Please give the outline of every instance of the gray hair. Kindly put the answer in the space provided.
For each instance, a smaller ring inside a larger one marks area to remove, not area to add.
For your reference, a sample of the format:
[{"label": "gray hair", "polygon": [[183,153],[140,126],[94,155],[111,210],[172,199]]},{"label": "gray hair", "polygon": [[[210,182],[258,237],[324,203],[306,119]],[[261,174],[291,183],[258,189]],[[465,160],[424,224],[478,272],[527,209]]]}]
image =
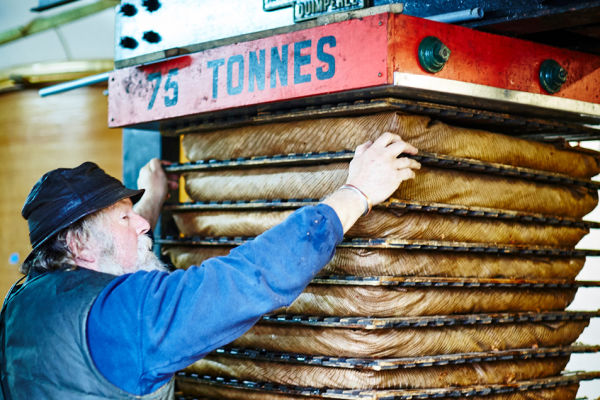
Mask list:
[{"label": "gray hair", "polygon": [[68,238],[70,237],[76,247],[83,247],[90,237],[97,234],[100,222],[105,214],[103,209],[82,218],[62,230],[39,247],[32,251],[31,255],[20,267],[20,272],[27,275],[31,269],[38,272],[44,272],[58,270],[69,270],[77,268],[75,257],[68,244]]}]

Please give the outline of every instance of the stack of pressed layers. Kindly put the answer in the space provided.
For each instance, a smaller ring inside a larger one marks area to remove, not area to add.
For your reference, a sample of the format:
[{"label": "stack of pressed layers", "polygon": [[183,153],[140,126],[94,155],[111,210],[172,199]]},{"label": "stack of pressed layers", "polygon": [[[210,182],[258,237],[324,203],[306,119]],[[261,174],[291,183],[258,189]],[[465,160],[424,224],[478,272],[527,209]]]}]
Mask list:
[{"label": "stack of pressed layers", "polygon": [[[368,392],[406,390],[512,384],[560,375],[570,356],[478,360],[445,365],[441,363],[411,368],[358,368],[330,363],[285,362],[287,354],[323,359],[375,361],[415,358],[451,354],[502,352],[512,349],[529,350],[567,346],[575,341],[590,320],[564,318],[549,322],[531,315],[565,311],[578,289],[573,285],[543,285],[544,281],[573,283],[586,258],[573,254],[549,255],[544,253],[468,251],[466,244],[478,243],[483,247],[572,249],[589,230],[585,225],[543,222],[545,217],[578,221],[597,205],[597,191],[581,185],[547,183],[525,178],[439,167],[425,164],[413,180],[403,182],[388,202],[407,204],[442,204],[469,210],[496,210],[499,214],[544,215],[543,219],[479,217],[476,213],[438,213],[389,207],[375,208],[368,216],[362,217],[344,238],[349,245],[339,247],[333,259],[290,307],[275,312],[292,316],[287,323],[273,323],[265,318],[230,346],[272,356],[268,358],[233,356],[227,351],[216,352],[186,369],[191,374],[253,382],[311,389],[316,398],[328,390],[344,389]],[[192,161],[300,153],[349,151],[387,131],[396,133],[423,152],[535,170],[587,180],[600,172],[600,158],[594,153],[559,144],[541,143],[484,131],[453,127],[426,117],[389,113],[346,118],[330,118],[241,127],[183,136],[184,155]],[[348,162],[330,162],[321,164],[217,170],[185,173],[185,189],[195,202],[322,198],[346,183]],[[292,210],[259,208],[254,209],[182,212],[173,214],[180,232],[184,237],[253,237],[282,221]],[[182,381],[179,386],[185,393],[213,398],[277,399],[306,398],[306,393],[256,390]],[[214,245],[191,247],[174,245],[163,249],[179,269],[199,264],[206,258],[227,254],[231,247]],[[575,399],[577,382],[484,397],[492,399]],[[368,242],[351,239],[385,239],[384,243],[431,243],[466,248],[462,252],[430,247],[424,249],[388,246],[369,247]],[[428,321],[472,314],[471,323],[418,323],[420,317]],[[495,313],[530,316],[502,323],[486,322],[485,316]],[[433,284],[411,286],[373,283],[395,281],[429,281]],[[363,317],[374,325],[343,324],[344,317]],[[536,282],[540,285],[472,284],[494,282]],[[432,283],[462,281],[471,285],[436,285]],[[310,324],[308,316],[335,323]],[[371,284],[361,284],[361,277],[369,277]],[[403,318],[413,321],[402,325]]]}]

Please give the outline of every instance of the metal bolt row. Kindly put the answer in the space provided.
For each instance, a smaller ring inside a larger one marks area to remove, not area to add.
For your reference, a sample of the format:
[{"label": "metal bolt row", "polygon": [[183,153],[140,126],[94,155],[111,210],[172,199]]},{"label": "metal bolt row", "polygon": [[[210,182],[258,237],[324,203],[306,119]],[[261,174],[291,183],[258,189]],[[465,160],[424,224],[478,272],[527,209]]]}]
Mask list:
[{"label": "metal bolt row", "polygon": [[[354,248],[379,248],[405,250],[426,251],[459,252],[505,255],[546,256],[575,257],[600,256],[600,250],[569,249],[541,247],[509,246],[501,246],[478,243],[454,242],[424,241],[373,239],[357,238],[341,242],[337,247]],[[255,238],[252,237],[195,237],[177,238],[173,236],[168,236],[162,239],[156,240],[159,245],[205,246],[224,245],[238,246]]]},{"label": "metal bolt row", "polygon": [[339,368],[385,370],[403,368],[412,368],[485,362],[512,360],[521,360],[569,356],[574,353],[595,353],[600,351],[600,346],[563,346],[565,347],[515,349],[509,350],[460,354],[447,354],[431,356],[395,358],[390,359],[333,357],[325,356],[271,352],[264,350],[228,347],[215,350],[213,354],[227,357],[284,363],[315,365]]},{"label": "metal bolt row", "polygon": [[[512,383],[507,385],[497,384],[487,386],[481,385],[474,387],[426,389],[404,389],[368,390],[323,389],[308,387],[288,386],[264,382],[241,381],[233,378],[217,377],[184,372],[179,372],[176,378],[184,380],[192,380],[200,384],[204,384],[281,393],[293,395],[309,395],[324,398],[362,400],[371,399],[408,400],[456,397],[483,396],[498,394],[557,388],[574,384],[584,380],[591,380],[600,378],[600,372],[581,372],[572,374]],[[196,398],[183,396],[177,399],[188,400]]]},{"label": "metal bolt row", "polygon": [[[425,165],[446,169],[453,169],[476,173],[487,173],[501,176],[538,181],[545,183],[582,186],[595,191],[600,188],[600,182],[574,178],[566,175],[537,170],[494,163],[488,163],[476,160],[435,154],[433,153],[421,152],[417,155],[402,155],[416,160]],[[266,156],[241,157],[233,159],[221,160],[211,159],[182,164],[174,164],[165,168],[168,173],[179,173],[217,169],[251,168],[250,167],[300,165],[310,163],[328,163],[346,161],[350,161],[354,155],[354,151],[343,150],[341,151],[295,153]]]},{"label": "metal bolt row", "polygon": [[[398,209],[402,210],[468,217],[509,220],[563,226],[568,226],[586,229],[595,228],[600,228],[600,223],[557,216],[480,207],[474,208],[459,205],[423,203],[414,201],[391,201],[375,206],[376,209]],[[292,209],[304,206],[317,204],[319,199],[262,199],[258,200],[234,200],[199,202],[191,202],[176,204],[168,204],[164,207],[164,211],[177,212],[184,212],[210,210],[269,209]]]},{"label": "metal bolt row", "polygon": [[293,315],[279,315],[269,314],[265,315],[260,319],[264,323],[291,325],[302,325],[343,328],[378,329],[414,328],[431,327],[507,324],[588,320],[600,316],[600,311],[594,312],[553,312],[531,313],[506,313],[478,314],[447,316],[401,317],[385,318],[321,316]]}]

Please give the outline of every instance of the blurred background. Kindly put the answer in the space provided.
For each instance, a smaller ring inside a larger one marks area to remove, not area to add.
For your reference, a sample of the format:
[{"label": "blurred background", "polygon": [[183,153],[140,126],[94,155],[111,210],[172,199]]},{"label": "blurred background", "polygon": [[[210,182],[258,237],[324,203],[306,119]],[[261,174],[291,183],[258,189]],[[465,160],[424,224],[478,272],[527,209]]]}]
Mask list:
[{"label": "blurred background", "polygon": [[[95,161],[110,173],[118,177],[122,176],[121,145],[121,130],[107,128],[107,101],[105,84],[97,85],[43,98],[38,95],[38,88],[113,69],[113,47],[115,8],[118,2],[106,2],[101,10],[79,19],[20,38],[20,32],[62,22],[56,17],[99,2],[83,0],[42,12],[31,12],[31,8],[39,6],[37,0],[7,0],[0,3],[0,22],[3,32],[0,36],[0,157],[2,161],[0,168],[1,215],[0,292],[3,299],[11,284],[19,277],[18,266],[30,251],[26,221],[20,215],[20,210],[31,187],[46,172],[57,167],[73,167],[87,160]],[[37,17],[39,22],[31,23]]]}]

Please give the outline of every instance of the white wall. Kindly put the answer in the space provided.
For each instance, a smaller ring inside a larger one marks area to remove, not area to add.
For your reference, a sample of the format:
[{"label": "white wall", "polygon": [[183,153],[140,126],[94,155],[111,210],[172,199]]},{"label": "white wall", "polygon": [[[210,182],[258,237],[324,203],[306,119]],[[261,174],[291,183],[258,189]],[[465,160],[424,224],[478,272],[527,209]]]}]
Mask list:
[{"label": "white wall", "polygon": [[[573,302],[568,309],[571,310],[579,310],[594,311],[600,309],[600,288],[580,288]],[[596,371],[600,370],[600,360],[598,354],[592,355],[587,355],[581,354],[572,356],[567,369],[573,371],[583,370],[588,371]],[[588,257],[583,269],[578,276],[578,280],[596,281],[600,281],[600,257]],[[590,324],[585,330],[578,340],[583,343],[600,345],[600,318],[592,319]],[[600,250],[600,229],[594,229],[578,244],[577,248],[588,249],[596,249]],[[600,380],[582,382],[578,394],[580,396],[587,396],[591,398],[597,398],[600,394]],[[586,220],[595,221],[600,221],[600,206],[585,217]],[[583,146],[594,150],[600,150],[600,140],[582,143]],[[598,180],[599,176],[594,179]]]},{"label": "white wall", "polygon": [[[98,13],[70,23],[58,28],[38,33],[0,46],[0,69],[37,62],[91,59],[113,59],[114,16],[116,12],[112,7]],[[38,6],[38,0],[1,0],[0,5],[0,30],[6,30],[24,25],[36,17],[45,17],[91,3],[94,0],[82,0],[40,13],[31,12],[30,8]],[[64,45],[61,41],[61,35],[64,40]]]}]

